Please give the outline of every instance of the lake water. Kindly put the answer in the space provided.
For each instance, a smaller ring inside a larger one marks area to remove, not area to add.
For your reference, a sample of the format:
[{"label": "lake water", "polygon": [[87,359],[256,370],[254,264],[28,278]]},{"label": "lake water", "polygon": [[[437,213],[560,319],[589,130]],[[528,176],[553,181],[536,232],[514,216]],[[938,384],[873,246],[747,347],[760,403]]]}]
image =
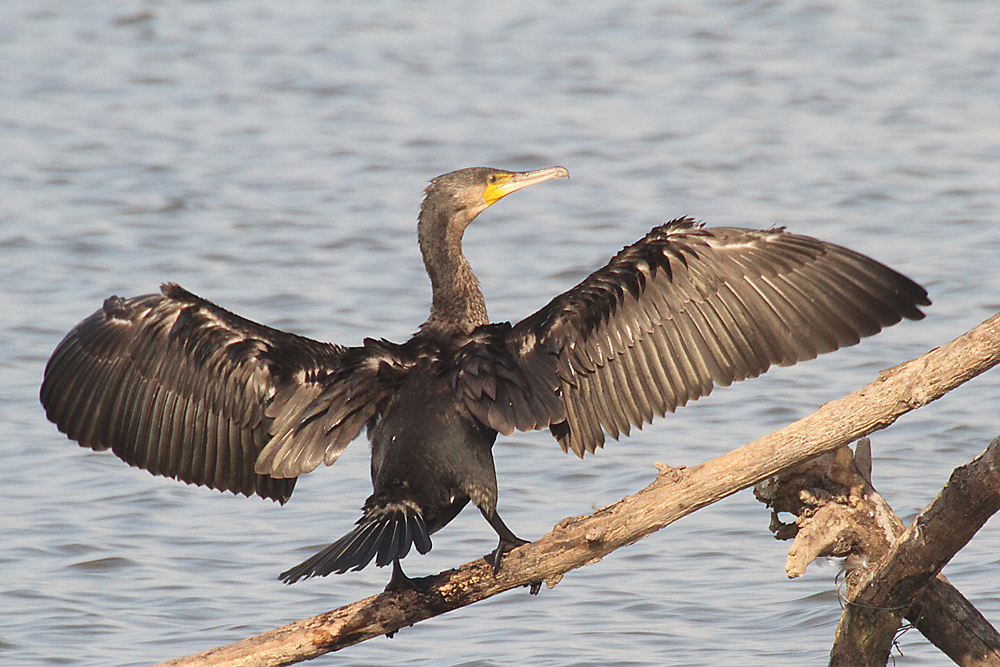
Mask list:
[{"label": "lake water", "polygon": [[[879,371],[950,340],[1000,310],[1000,5],[995,0],[560,2],[74,2],[0,2],[0,337],[3,521],[0,525],[0,663],[14,665],[141,665],[203,651],[381,591],[390,573],[374,569],[284,586],[275,576],[347,530],[370,489],[365,442],[354,443],[336,466],[305,476],[285,508],[165,481],[74,445],[46,422],[36,397],[45,360],[62,336],[110,294],[146,294],[168,279],[252,319],[326,340],[355,345],[366,335],[404,340],[425,317],[430,293],[413,237],[421,189],[433,175],[474,164],[526,170],[561,163],[573,175],[506,198],[468,230],[465,246],[497,320],[520,319],[661,221],[688,214],[712,224],[763,227],[779,224],[869,253],[926,285],[935,303],[924,322],[902,324],[853,348],[719,392],[583,461],[564,455],[546,433],[503,438],[496,448],[502,516],[519,535],[536,538],[565,516],[580,515],[646,486],[657,462],[690,466],[764,435],[869,382]],[[782,569],[787,548],[768,533],[768,512],[746,490],[579,571],[534,598],[522,589],[320,659],[313,664],[426,666],[603,665],[799,665],[825,662],[839,613],[835,564],[814,563],[804,578],[788,582]],[[906,520],[931,501],[953,468],[975,457],[1000,431],[1000,376],[995,370],[873,436],[875,485]],[[994,518],[944,571],[992,622],[1000,621],[1000,533]],[[432,554],[406,560],[409,574],[428,574],[472,560],[493,548],[494,536],[478,514],[469,510],[438,536]],[[900,638],[895,665],[951,664],[913,630]]]}]

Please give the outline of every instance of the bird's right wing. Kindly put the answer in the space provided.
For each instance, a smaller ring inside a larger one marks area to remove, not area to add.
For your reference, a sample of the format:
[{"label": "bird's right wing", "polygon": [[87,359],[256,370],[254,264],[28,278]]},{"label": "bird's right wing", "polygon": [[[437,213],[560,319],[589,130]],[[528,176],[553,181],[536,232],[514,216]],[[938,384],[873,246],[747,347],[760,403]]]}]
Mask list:
[{"label": "bird's right wing", "polygon": [[[377,411],[379,388],[361,376],[352,382],[345,366],[364,367],[364,348],[345,348],[282,332],[239,317],[170,283],[158,294],[106,300],[103,307],[75,327],[57,347],[47,365],[40,396],[49,418],[69,437],[94,450],[112,449],[122,460],[155,474],[245,495],[254,494],[284,502],[294,489],[295,477],[309,466],[282,462],[275,449],[263,466],[258,459],[278,430],[302,450],[306,440],[321,440],[329,464]],[[327,409],[323,431],[309,430],[308,412],[314,400],[337,390],[350,396],[349,406]]]}]

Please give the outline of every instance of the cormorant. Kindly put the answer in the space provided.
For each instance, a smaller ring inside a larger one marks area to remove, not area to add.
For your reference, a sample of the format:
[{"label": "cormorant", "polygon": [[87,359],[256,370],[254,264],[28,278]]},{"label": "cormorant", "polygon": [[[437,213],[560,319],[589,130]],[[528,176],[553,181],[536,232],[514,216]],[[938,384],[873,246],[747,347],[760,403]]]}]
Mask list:
[{"label": "cormorant", "polygon": [[426,189],[418,220],[419,245],[432,286],[431,315],[403,345],[369,338],[356,348],[323,343],[248,321],[170,283],[160,293],[126,299],[113,296],[66,335],[48,362],[40,395],[48,416],[69,437],[94,450],[110,449],[129,464],[186,482],[286,502],[298,476],[334,462],[364,427],[370,439],[373,488],[355,529],[313,557],[280,575],[284,581],[393,563],[392,584],[410,582],[398,564],[413,546],[420,554],[431,550],[431,537],[472,501],[500,537],[492,562],[497,568],[505,551],[523,543],[497,515],[497,486],[492,451],[497,434],[548,428],[565,452],[593,452],[605,442],[710,392],[712,388],[759,375],[773,364],[788,365],[852,344],[906,318],[922,319],[921,305],[929,305],[926,291],[912,280],[861,254],[817,239],[773,229],[707,228],[686,217],[658,226],[578,284],[517,324],[489,322],[483,294],[461,249],[465,228],[490,205],[517,189],[569,174],[562,166],[527,172],[472,167],[436,177]]}]

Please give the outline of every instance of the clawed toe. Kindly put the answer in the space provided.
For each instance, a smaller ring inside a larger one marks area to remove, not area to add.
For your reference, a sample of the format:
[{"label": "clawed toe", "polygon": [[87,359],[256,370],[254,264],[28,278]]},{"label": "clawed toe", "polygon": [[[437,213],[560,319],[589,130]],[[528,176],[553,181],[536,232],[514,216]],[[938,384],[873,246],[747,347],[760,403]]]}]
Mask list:
[{"label": "clawed toe", "polygon": [[421,593],[427,593],[433,585],[434,576],[430,576],[411,578],[404,573],[400,565],[398,560],[394,560],[392,578],[385,588],[386,592],[405,590],[414,590]]},{"label": "clawed toe", "polygon": [[496,549],[492,552],[483,558],[493,567],[494,574],[499,572],[503,555],[512,550],[529,542],[526,540],[512,536],[515,540],[500,540]]}]

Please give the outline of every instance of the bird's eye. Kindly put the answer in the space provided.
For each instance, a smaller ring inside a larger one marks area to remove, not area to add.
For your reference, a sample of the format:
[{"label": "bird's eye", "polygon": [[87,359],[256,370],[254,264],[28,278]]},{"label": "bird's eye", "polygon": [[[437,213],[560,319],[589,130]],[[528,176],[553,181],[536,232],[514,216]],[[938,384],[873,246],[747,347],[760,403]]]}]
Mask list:
[{"label": "bird's eye", "polygon": [[488,183],[491,184],[496,184],[498,180],[497,176],[495,174],[491,174],[488,178]]}]

